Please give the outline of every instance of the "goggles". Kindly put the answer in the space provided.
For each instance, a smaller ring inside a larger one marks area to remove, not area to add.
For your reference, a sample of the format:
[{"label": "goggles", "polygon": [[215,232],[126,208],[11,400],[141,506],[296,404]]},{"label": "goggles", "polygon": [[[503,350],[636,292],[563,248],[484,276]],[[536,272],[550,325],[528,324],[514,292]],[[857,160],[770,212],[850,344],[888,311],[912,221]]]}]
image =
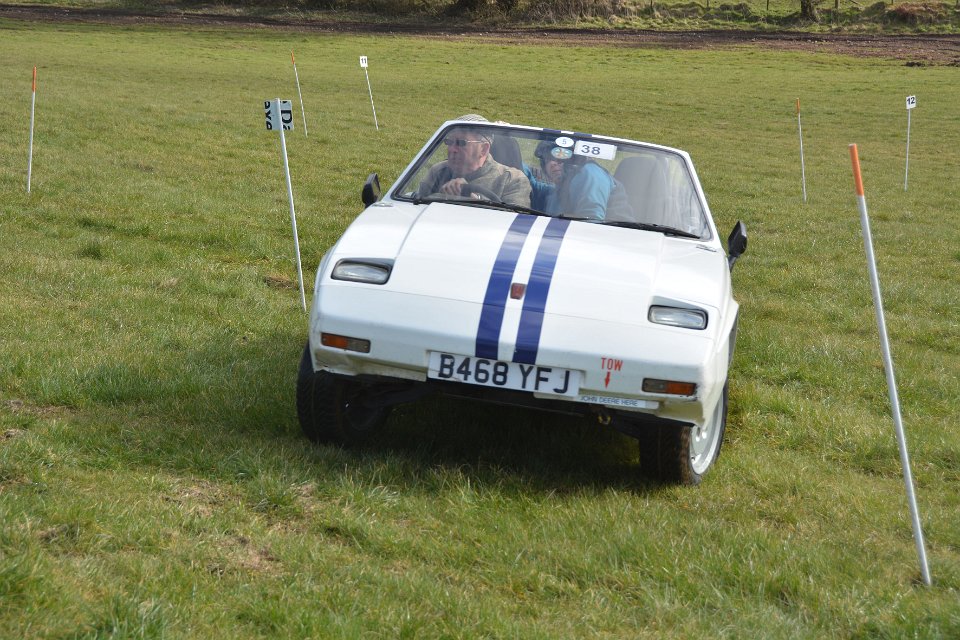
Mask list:
[{"label": "goggles", "polygon": [[550,156],[554,159],[559,160],[566,160],[571,158],[573,154],[572,149],[566,148],[557,147],[553,147],[550,152]]}]

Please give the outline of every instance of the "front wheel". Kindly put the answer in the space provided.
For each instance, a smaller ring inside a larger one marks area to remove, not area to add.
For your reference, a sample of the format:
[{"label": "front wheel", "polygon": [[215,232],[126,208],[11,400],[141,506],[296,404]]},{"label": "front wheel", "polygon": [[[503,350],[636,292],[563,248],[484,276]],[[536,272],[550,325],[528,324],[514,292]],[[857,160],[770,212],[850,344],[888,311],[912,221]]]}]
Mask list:
[{"label": "front wheel", "polygon": [[653,426],[640,440],[640,454],[641,470],[644,475],[662,481],[690,485],[697,485],[719,455],[724,435],[728,404],[728,383],[725,383],[719,400],[711,416],[703,426]]},{"label": "front wheel", "polygon": [[325,371],[314,371],[308,342],[304,349],[299,368],[297,384],[297,413],[302,432],[311,440],[322,443],[331,442],[342,444],[358,444],[370,438],[381,428],[389,413],[389,409],[373,404],[370,388],[358,382],[338,377]]}]

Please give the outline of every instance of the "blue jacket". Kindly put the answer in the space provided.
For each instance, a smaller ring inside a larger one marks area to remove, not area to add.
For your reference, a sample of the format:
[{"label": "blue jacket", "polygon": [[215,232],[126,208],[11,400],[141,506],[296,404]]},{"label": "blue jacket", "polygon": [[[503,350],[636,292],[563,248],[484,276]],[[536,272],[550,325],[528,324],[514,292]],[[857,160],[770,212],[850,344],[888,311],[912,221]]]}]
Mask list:
[{"label": "blue jacket", "polygon": [[535,171],[527,164],[523,162],[522,169],[532,186],[531,199],[531,208],[543,212],[547,212],[547,204],[551,195],[556,189],[556,185],[548,181],[541,179]]},{"label": "blue jacket", "polygon": [[625,190],[606,170],[596,163],[588,162],[579,168],[573,176],[552,193],[548,199],[546,213],[553,215],[564,214],[594,220],[601,220],[605,218],[608,206],[628,206],[625,196],[611,200],[611,196],[618,195]]}]

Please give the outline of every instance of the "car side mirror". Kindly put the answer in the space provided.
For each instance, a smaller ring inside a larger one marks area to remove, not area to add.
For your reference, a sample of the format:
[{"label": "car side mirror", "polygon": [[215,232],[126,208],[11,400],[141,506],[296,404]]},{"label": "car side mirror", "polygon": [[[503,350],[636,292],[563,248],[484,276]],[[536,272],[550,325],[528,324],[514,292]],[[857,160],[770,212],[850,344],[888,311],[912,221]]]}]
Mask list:
[{"label": "car side mirror", "polygon": [[748,242],[746,226],[742,221],[737,221],[728,238],[728,261],[729,269],[732,271],[734,265],[737,260],[746,250]]},{"label": "car side mirror", "polygon": [[361,198],[364,206],[369,206],[378,201],[381,194],[378,174],[372,173],[367,178],[362,189]]}]

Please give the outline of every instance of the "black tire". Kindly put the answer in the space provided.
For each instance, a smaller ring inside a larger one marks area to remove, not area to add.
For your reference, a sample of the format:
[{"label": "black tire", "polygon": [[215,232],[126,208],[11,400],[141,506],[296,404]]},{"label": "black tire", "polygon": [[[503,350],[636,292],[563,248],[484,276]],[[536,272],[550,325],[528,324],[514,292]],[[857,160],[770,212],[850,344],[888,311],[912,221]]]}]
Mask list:
[{"label": "black tire", "polygon": [[722,395],[711,419],[703,428],[692,427],[658,426],[650,427],[640,439],[640,455],[641,471],[646,477],[668,483],[687,485],[698,485],[704,475],[718,458],[724,437],[728,406],[728,384],[724,383]]},{"label": "black tire", "polygon": [[389,414],[389,408],[373,406],[369,402],[369,388],[360,383],[339,377],[324,371],[314,371],[308,342],[304,349],[299,368],[297,384],[297,414],[302,431],[307,438],[317,443],[359,444],[367,440],[380,430]]}]

